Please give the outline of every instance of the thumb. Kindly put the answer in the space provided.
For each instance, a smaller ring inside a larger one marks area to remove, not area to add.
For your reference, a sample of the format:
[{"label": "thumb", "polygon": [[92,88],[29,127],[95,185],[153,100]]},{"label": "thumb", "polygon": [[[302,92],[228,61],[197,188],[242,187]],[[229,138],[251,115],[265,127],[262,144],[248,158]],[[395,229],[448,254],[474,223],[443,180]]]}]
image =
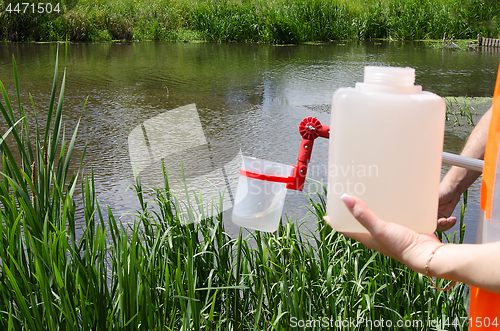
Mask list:
[{"label": "thumb", "polygon": [[367,207],[361,199],[345,194],[340,197],[344,203],[354,217],[371,233],[377,232],[387,223],[380,219]]}]

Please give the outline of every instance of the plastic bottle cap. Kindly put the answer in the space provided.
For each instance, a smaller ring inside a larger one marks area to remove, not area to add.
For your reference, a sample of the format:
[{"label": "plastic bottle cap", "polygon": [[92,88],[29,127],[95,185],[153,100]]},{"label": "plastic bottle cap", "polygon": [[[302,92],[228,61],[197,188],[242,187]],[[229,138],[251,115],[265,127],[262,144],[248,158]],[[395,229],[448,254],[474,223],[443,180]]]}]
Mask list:
[{"label": "plastic bottle cap", "polygon": [[364,84],[372,84],[390,86],[414,86],[415,80],[415,69],[411,68],[387,67],[370,66],[366,66],[364,70]]},{"label": "plastic bottle cap", "polygon": [[394,67],[388,67],[366,66],[364,72],[364,83],[356,83],[356,89],[365,92],[376,92],[396,94],[417,94],[422,92],[422,87],[419,85],[414,85],[415,81],[415,69],[407,67],[408,68]]}]

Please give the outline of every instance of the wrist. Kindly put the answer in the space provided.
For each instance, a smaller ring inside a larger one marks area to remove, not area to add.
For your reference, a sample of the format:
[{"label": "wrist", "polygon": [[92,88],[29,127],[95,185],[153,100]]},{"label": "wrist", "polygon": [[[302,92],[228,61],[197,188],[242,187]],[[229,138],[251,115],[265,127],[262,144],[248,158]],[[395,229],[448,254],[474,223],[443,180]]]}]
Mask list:
[{"label": "wrist", "polygon": [[451,289],[452,289],[454,285],[455,287],[456,281],[454,281],[450,284],[444,288],[441,288],[437,286],[434,282],[431,277],[430,266],[431,262],[438,250],[443,248],[447,245],[453,245],[453,243],[449,243],[451,244],[440,244],[435,248],[432,251],[429,256],[425,265],[425,274],[429,280],[429,281],[436,290],[443,291],[447,291]]},{"label": "wrist", "polygon": [[442,243],[436,246],[429,254],[426,260],[423,274],[429,277],[433,277],[442,278],[449,274],[449,270],[446,269],[447,264],[443,263],[445,259],[447,253],[446,251],[449,245],[453,245],[452,243],[448,244]]},{"label": "wrist", "polygon": [[429,265],[429,276],[444,279],[450,279],[462,281],[457,275],[464,270],[470,269],[471,260],[470,250],[475,248],[479,245],[459,244],[448,243],[450,244],[445,244],[436,251]]}]

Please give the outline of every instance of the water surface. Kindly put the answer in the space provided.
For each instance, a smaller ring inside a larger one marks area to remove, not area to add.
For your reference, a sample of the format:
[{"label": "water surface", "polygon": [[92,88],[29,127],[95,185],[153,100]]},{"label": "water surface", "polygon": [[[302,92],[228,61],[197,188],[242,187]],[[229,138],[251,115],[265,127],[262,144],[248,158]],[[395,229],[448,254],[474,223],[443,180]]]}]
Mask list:
[{"label": "water surface", "polygon": [[[230,208],[241,153],[286,164],[295,164],[301,139],[297,126],[304,117],[313,116],[328,126],[332,93],[338,88],[352,86],[363,79],[363,67],[367,65],[408,66],[416,69],[417,81],[426,90],[445,96],[492,97],[500,53],[480,51],[459,51],[429,48],[420,43],[349,42],[316,45],[282,46],[243,44],[143,42],[119,44],[69,44],[67,60],[64,59],[64,46],[60,50],[60,68],[67,67],[64,119],[68,135],[81,117],[81,124],[75,160],[80,156],[86,143],[87,149],[84,164],[86,173],[93,169],[98,197],[102,205],[110,205],[116,215],[128,221],[138,204],[131,187],[134,182],[134,166],[147,186],[162,185],[162,159],[168,166],[172,181],[180,183],[181,173],[198,190],[210,192],[227,186],[225,208]],[[40,117],[46,113],[51,87],[57,44],[0,44],[0,78],[13,99],[12,54],[16,57],[25,106],[28,110],[27,93],[32,93]],[[315,142],[309,173],[310,183],[304,192],[312,194],[322,183],[326,184],[327,140],[319,138]],[[290,219],[311,224],[313,218],[308,216],[307,197],[303,193],[288,191],[285,212]],[[466,125],[456,129],[451,121],[446,128],[444,150],[459,153],[470,131]],[[467,241],[472,243],[475,233],[479,184],[471,187]],[[234,235],[239,229],[226,219],[228,231]],[[82,113],[82,107],[88,96],[87,106]],[[484,112],[487,106],[482,105],[478,111]],[[404,160],[396,160],[404,167]]]}]

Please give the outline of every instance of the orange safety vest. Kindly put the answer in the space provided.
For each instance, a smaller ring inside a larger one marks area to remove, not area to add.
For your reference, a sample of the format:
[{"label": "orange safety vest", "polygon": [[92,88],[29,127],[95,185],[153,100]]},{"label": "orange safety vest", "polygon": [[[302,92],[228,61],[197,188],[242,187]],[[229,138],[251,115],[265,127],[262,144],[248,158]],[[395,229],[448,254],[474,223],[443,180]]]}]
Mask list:
[{"label": "orange safety vest", "polygon": [[[476,244],[500,241],[500,163],[498,159],[500,151],[500,68],[499,66],[493,100],[493,108],[491,121],[489,129],[485,153],[480,202],[481,211],[479,219],[476,240]],[[471,286],[470,295],[469,318],[469,330],[500,330],[500,294],[493,293]]]}]

